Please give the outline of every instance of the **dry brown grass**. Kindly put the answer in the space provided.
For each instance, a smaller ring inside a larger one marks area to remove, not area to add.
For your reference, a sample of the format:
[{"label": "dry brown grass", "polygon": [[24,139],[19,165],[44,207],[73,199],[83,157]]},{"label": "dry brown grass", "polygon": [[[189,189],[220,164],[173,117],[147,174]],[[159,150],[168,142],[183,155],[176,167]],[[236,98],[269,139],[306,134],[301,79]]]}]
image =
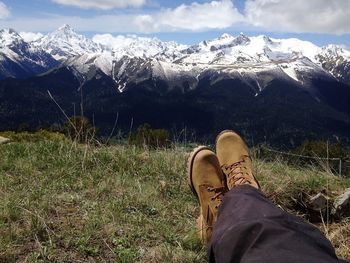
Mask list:
[{"label": "dry brown grass", "polygon": [[345,259],[350,259],[350,219],[345,219],[341,222],[337,223],[333,223],[327,226],[323,225],[320,226],[320,228],[325,234],[330,241],[331,241],[335,248],[338,256]]}]

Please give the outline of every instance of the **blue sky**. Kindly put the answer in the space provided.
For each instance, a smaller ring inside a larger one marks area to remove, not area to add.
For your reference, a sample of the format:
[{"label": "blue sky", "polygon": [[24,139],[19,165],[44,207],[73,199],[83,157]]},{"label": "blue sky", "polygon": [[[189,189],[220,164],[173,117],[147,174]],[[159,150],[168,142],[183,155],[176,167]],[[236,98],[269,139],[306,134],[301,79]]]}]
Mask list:
[{"label": "blue sky", "polygon": [[167,41],[172,40],[186,44],[193,44],[205,39],[211,39],[219,36],[224,33],[229,33],[235,35],[242,32],[249,36],[263,34],[277,38],[284,38],[295,37],[313,42],[320,45],[331,43],[344,45],[350,48],[350,0],[214,0],[111,0],[0,0],[0,28],[11,27],[18,31],[47,33],[66,23],[70,24],[77,31],[91,37],[96,34],[109,33],[114,35],[131,33],[141,35],[154,36]]}]

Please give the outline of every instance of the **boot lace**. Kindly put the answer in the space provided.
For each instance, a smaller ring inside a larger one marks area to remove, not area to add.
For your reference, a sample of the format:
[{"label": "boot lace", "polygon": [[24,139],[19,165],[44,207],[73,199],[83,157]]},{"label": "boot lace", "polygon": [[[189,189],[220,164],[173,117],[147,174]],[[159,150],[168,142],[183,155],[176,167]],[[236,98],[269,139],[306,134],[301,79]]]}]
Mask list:
[{"label": "boot lace", "polygon": [[206,189],[210,192],[214,192],[215,194],[211,197],[211,201],[218,200],[219,202],[220,203],[216,205],[215,208],[219,208],[217,207],[221,204],[222,198],[224,195],[226,189],[223,185],[222,187],[209,187]]},{"label": "boot lace", "polygon": [[242,160],[239,161],[227,166],[225,164],[222,168],[226,171],[228,171],[227,176],[228,183],[232,186],[236,186],[236,184],[237,182],[238,184],[237,185],[246,184],[252,184],[251,179],[247,173],[243,171],[243,168],[247,168],[244,166],[245,160],[246,158],[250,158],[250,156],[246,155],[244,155]]}]

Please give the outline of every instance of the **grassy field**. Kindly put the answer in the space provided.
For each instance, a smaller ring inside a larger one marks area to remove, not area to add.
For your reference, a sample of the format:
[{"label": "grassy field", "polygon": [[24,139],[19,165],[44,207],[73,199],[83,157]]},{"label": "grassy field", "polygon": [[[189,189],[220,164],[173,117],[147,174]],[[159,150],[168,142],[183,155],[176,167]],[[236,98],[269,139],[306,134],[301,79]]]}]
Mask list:
[{"label": "grassy field", "polygon": [[[180,148],[161,150],[153,150],[125,145],[102,146],[77,144],[58,135],[47,134],[38,138],[34,136],[14,136],[14,142],[0,146],[0,262],[169,262],[206,262],[206,250],[196,237],[195,220],[198,215],[197,204],[187,185],[185,167],[188,150]],[[256,173],[263,189],[271,199],[284,208],[292,211],[294,199],[302,192],[310,194],[323,191],[333,196],[350,186],[350,180],[339,178],[329,173],[312,167],[294,168],[286,165],[279,161],[271,162],[255,160]],[[333,242],[339,256],[350,258],[350,220],[345,220],[340,223],[326,223],[318,225]]]}]

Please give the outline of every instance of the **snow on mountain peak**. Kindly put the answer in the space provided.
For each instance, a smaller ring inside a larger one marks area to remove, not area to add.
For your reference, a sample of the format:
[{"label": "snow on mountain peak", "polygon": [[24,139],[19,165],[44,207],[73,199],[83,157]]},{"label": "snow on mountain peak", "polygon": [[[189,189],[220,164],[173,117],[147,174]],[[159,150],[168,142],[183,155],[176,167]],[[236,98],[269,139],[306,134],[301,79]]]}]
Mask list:
[{"label": "snow on mountain peak", "polygon": [[16,45],[23,43],[24,43],[24,41],[20,35],[13,29],[4,29],[0,30],[0,47],[4,47]]},{"label": "snow on mountain peak", "polygon": [[61,27],[38,40],[33,42],[34,45],[42,47],[44,49],[54,57],[55,59],[63,61],[69,58],[76,56],[93,53],[98,53],[103,51],[103,47],[82,35],[77,34],[72,27],[66,24]]},{"label": "snow on mountain peak", "polygon": [[120,36],[114,36],[110,34],[103,34],[95,35],[92,40],[76,33],[72,27],[66,24],[55,31],[34,42],[32,42],[46,50],[57,59],[63,61],[68,58],[72,58],[86,54],[97,54],[108,53],[112,55],[115,60],[120,60],[125,56],[146,59],[154,59],[166,61],[172,61],[179,60],[188,63],[223,63],[226,65],[231,64],[252,62],[256,63],[265,62],[274,62],[306,57],[319,65],[317,55],[323,50],[310,42],[293,38],[287,39],[276,39],[261,35],[262,36],[249,37],[242,33],[236,36],[225,33],[215,39],[200,42],[199,44],[189,47],[173,42],[164,42],[156,38],[141,37],[134,35]]},{"label": "snow on mountain peak", "polygon": [[249,43],[250,42],[250,38],[245,35],[241,32],[235,39],[235,41],[234,41],[236,45],[240,45]]},{"label": "snow on mountain peak", "polygon": [[250,38],[245,35],[241,33],[237,36],[236,37],[226,33],[223,34],[223,35],[218,38],[211,40],[204,41],[200,42],[197,46],[196,44],[187,50],[191,53],[198,53],[215,52],[219,50],[226,50],[235,46],[246,45],[250,43]]},{"label": "snow on mountain peak", "polygon": [[187,46],[179,44],[175,42],[163,42],[157,38],[139,37],[135,35],[120,36],[113,36],[110,34],[104,34],[102,35],[95,35],[93,39],[94,42],[105,46],[112,50],[114,56],[116,60],[118,60],[125,56],[132,57],[137,57],[146,59],[155,57],[166,60],[170,59],[171,60],[175,58],[179,54],[181,50],[185,49]]},{"label": "snow on mountain peak", "polygon": [[4,29],[0,30],[0,33],[1,35],[6,34],[14,35],[18,35],[18,34],[15,30],[11,28],[6,28],[8,29]]},{"label": "snow on mountain peak", "polygon": [[225,39],[233,37],[230,35],[231,34],[226,33],[222,34],[219,38],[220,39]]},{"label": "snow on mountain peak", "polygon": [[350,52],[346,50],[341,46],[332,44],[330,44],[323,47],[322,46],[322,51],[320,52],[320,56],[321,55],[334,58],[343,56],[349,59],[350,59]]},{"label": "snow on mountain peak", "polygon": [[310,59],[311,61],[316,62],[316,55],[320,52],[321,48],[316,45],[308,41],[305,41],[294,38],[290,38],[288,39],[271,39],[273,44],[271,46],[278,48],[280,52],[282,52],[288,54],[297,55],[301,57],[306,57]]},{"label": "snow on mountain peak", "polygon": [[68,24],[64,24],[64,25],[58,28],[58,31],[67,31],[65,32],[73,31],[74,33],[74,29]]},{"label": "snow on mountain peak", "polygon": [[272,69],[283,72],[295,80],[298,80],[298,72],[311,70],[318,71],[322,70],[319,66],[316,56],[320,50],[319,47],[309,42],[295,39],[274,39],[263,35],[252,37],[248,37],[242,33],[235,37],[225,34],[218,38],[200,43],[187,49],[186,55],[178,61],[183,65],[192,65],[204,69],[211,67],[230,72],[257,72]]},{"label": "snow on mountain peak", "polygon": [[52,39],[56,38],[60,38],[65,40],[78,39],[86,39],[84,36],[80,35],[77,34],[73,28],[66,24],[60,27],[56,30],[48,34],[46,37]]},{"label": "snow on mountain peak", "polygon": [[[333,70],[325,67],[331,64],[333,68],[348,63],[342,72],[347,72],[350,64],[350,52],[338,45],[329,45],[321,48],[308,41],[303,41],[295,38],[285,39],[277,39],[262,35],[249,37],[241,33],[235,37],[226,33],[214,39],[203,41],[190,47],[173,42],[163,42],[157,38],[143,37],[134,35],[116,36],[109,34],[103,34],[95,35],[91,40],[79,34],[69,25],[65,24],[55,31],[35,40],[33,38],[38,36],[28,36],[25,41],[21,36],[23,32],[19,34],[12,29],[6,29],[0,30],[0,59],[2,54],[9,58],[18,60],[26,56],[34,61],[37,53],[41,58],[40,63],[45,66],[45,54],[48,53],[57,60],[74,67],[83,74],[97,67],[107,74],[113,74],[115,65],[133,64],[132,69],[137,71],[140,65],[149,65],[158,69],[154,71],[165,75],[175,75],[179,72],[192,72],[197,73],[210,68],[232,72],[258,72],[271,69],[282,71],[294,79],[298,81],[298,72],[312,70],[324,70],[336,76],[340,75]],[[31,38],[35,41],[27,40]]]}]

